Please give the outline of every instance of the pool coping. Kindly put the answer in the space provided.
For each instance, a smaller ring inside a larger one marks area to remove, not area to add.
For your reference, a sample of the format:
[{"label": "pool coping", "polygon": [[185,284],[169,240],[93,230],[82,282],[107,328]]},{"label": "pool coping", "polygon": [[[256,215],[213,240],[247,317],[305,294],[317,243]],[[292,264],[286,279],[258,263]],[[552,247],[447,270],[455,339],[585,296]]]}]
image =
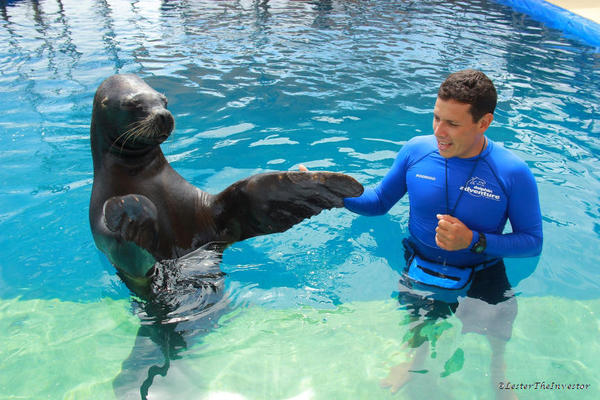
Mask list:
[{"label": "pool coping", "polygon": [[[519,12],[524,13],[552,28],[562,30],[567,36],[576,37],[587,44],[600,49],[600,24],[548,1],[542,0],[493,0],[499,3],[509,6]],[[561,4],[567,3],[563,1]]]}]

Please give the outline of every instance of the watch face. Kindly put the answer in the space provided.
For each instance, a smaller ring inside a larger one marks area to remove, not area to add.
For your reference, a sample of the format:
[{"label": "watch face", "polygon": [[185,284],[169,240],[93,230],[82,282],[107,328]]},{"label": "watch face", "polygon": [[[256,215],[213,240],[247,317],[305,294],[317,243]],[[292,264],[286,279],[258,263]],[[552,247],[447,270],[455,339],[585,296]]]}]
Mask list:
[{"label": "watch face", "polygon": [[479,240],[475,243],[471,249],[471,251],[477,254],[480,254],[484,252],[486,247],[486,238],[484,234],[483,233],[479,233]]}]

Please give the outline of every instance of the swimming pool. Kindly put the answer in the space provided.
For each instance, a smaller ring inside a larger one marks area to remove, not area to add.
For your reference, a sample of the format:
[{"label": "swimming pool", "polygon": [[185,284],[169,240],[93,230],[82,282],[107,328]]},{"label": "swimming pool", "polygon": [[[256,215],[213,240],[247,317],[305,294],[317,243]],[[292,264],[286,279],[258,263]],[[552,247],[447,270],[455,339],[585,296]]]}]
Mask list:
[{"label": "swimming pool", "polygon": [[[0,311],[0,398],[139,398],[142,390],[152,398],[328,399],[333,398],[491,398],[493,394],[488,375],[490,350],[482,336],[461,333],[461,322],[453,315],[436,344],[436,357],[427,359],[426,370],[395,395],[378,385],[391,367],[405,358],[401,343],[407,329],[395,295],[401,262],[399,239],[406,234],[407,202],[403,199],[386,217],[362,218],[341,209],[325,212],[283,234],[261,237],[235,244],[225,251],[222,263],[231,310],[212,327],[187,324],[160,326],[142,325],[135,300],[94,247],[87,215],[92,178],[89,129],[93,93],[101,80],[114,73],[135,72],[167,96],[176,121],[176,132],[162,147],[172,164],[190,182],[213,193],[254,172],[296,169],[299,162],[313,169],[349,173],[367,186],[378,182],[402,144],[414,135],[430,133],[432,107],[442,75],[470,66],[484,70],[496,83],[500,101],[490,136],[527,161],[539,185],[546,243],[538,260],[507,260],[509,277],[518,295],[519,311],[506,353],[507,377],[514,384],[540,384],[517,392],[521,398],[593,398],[598,397],[600,284],[598,247],[600,243],[600,60],[598,51],[492,1],[280,1],[196,2],[49,0],[0,3],[0,79]],[[566,389],[552,384],[592,385],[585,389]],[[461,349],[463,362],[447,363]]]}]

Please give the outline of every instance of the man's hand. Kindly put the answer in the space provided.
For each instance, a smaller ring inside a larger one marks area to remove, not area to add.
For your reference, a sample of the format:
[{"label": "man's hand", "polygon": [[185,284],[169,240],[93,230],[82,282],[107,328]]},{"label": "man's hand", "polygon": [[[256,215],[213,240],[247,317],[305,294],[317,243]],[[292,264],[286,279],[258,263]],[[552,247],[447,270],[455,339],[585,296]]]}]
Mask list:
[{"label": "man's hand", "polygon": [[436,235],[435,237],[436,243],[440,248],[451,251],[461,250],[469,247],[473,238],[473,232],[457,218],[447,215],[437,214],[438,221],[438,225],[436,228]]}]

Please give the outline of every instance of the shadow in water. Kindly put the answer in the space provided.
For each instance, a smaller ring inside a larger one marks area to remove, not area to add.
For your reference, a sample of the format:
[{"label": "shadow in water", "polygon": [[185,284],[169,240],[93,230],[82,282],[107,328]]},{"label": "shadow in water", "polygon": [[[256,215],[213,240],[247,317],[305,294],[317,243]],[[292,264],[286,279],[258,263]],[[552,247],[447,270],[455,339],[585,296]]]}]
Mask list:
[{"label": "shadow in water", "polygon": [[220,249],[205,246],[177,260],[168,260],[156,264],[152,286],[149,295],[134,300],[133,307],[141,322],[132,351],[127,359],[123,362],[121,372],[112,383],[117,399],[146,399],[155,378],[159,376],[165,377],[168,373],[172,361],[181,357],[181,353],[187,349],[189,343],[208,333],[216,327],[220,317],[229,310],[229,302],[224,291],[225,275],[220,269],[222,254]]}]

